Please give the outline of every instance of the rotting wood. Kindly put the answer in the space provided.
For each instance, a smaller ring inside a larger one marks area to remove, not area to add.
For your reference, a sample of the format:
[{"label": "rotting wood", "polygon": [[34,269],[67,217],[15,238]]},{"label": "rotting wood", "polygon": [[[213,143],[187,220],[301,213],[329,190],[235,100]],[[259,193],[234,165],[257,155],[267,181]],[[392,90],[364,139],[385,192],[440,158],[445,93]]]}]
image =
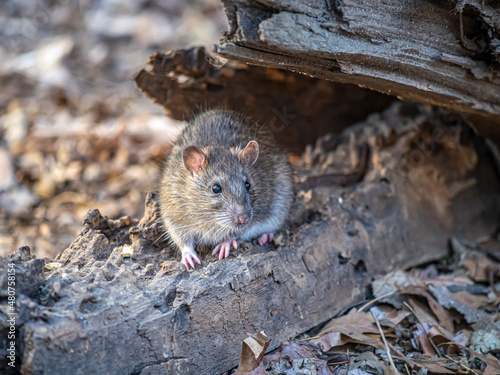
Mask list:
[{"label": "rotting wood", "polygon": [[394,98],[354,86],[316,79],[284,70],[259,67],[228,61],[223,61],[201,47],[153,54],[148,61],[149,68],[140,70],[135,77],[136,84],[143,92],[165,108],[169,116],[180,120],[189,119],[201,108],[220,107],[241,112],[262,123],[267,123],[275,133],[278,140],[291,151],[299,154],[306,145],[312,143],[321,135],[331,132],[339,132],[347,126],[364,119],[373,112],[379,112],[388,107]]},{"label": "rotting wood", "polygon": [[396,3],[377,0],[362,1],[358,0],[293,2],[288,0],[223,0],[230,30],[224,33],[214,50],[229,59],[267,67],[277,67],[325,79],[358,85],[414,102],[425,102],[462,112],[485,134],[499,140],[500,112],[500,13],[496,2],[476,0],[452,1],[423,1],[403,0]]},{"label": "rotting wood", "polygon": [[[409,108],[399,103],[380,116],[372,116],[369,121],[349,129],[333,143],[331,136],[322,138],[295,163],[298,178],[333,171],[348,171],[356,166],[357,146],[367,143],[371,148],[369,169],[360,184],[347,187],[321,187],[299,194],[297,222],[286,234],[276,237],[276,249],[271,245],[263,247],[241,244],[233,257],[220,261],[207,254],[201,266],[187,273],[170,249],[158,251],[167,244],[153,244],[161,231],[157,221],[154,194],[147,199],[145,217],[140,220],[107,220],[94,210],[87,215],[82,233],[57,260],[63,266],[53,271],[43,273],[43,259],[31,259],[26,249],[20,249],[7,260],[0,260],[0,268],[13,261],[18,271],[17,306],[22,374],[66,374],[70,373],[121,374],[216,374],[237,366],[242,340],[249,334],[264,330],[272,342],[270,349],[330,318],[344,308],[364,300],[372,276],[403,267],[409,267],[445,256],[450,235],[474,239],[491,234],[498,224],[500,182],[482,142],[459,124],[443,124],[443,113],[426,107]],[[122,257],[120,246],[127,243],[135,248],[134,256],[129,259]],[[7,272],[1,271],[3,291]],[[7,329],[2,319],[1,333]]]}]

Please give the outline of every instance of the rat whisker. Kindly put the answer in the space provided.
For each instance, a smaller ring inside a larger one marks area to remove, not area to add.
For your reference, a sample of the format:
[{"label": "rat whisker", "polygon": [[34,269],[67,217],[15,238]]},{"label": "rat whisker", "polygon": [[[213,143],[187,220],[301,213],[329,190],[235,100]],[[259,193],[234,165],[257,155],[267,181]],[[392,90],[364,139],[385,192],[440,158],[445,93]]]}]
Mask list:
[{"label": "rat whisker", "polygon": [[214,229],[216,230],[214,234],[212,235],[212,239],[216,239],[216,242],[220,242],[217,240],[222,232],[226,229],[225,228],[222,224],[222,226],[218,226],[220,227],[215,226],[205,233],[202,236],[200,240],[207,238],[207,240],[209,236]]},{"label": "rat whisker", "polygon": [[169,236],[168,232],[165,232],[154,241],[153,242],[154,246],[155,245],[160,242],[162,242],[162,241],[167,239]]},{"label": "rat whisker", "polygon": [[170,211],[169,213],[173,214],[182,213],[191,215],[202,216],[210,216],[214,214],[210,213],[206,213],[194,212],[190,210],[189,211],[185,210],[176,210],[174,211]]},{"label": "rat whisker", "polygon": [[217,230],[214,235],[213,237],[216,238],[218,237],[218,234],[222,228],[218,228],[217,226],[213,226],[210,230],[206,232],[201,236],[199,241],[201,241],[205,239],[206,237],[208,240],[208,237],[213,230]]},{"label": "rat whisker", "polygon": [[178,230],[190,227],[193,227],[200,226],[199,223],[193,223],[195,224],[190,224],[182,226],[175,226],[175,229]]}]

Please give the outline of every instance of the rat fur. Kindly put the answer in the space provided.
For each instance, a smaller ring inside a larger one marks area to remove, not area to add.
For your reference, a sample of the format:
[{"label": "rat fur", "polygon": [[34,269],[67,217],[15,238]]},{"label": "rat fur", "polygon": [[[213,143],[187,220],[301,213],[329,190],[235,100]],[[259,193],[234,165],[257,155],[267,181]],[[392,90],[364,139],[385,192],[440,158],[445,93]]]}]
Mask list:
[{"label": "rat fur", "polygon": [[213,253],[219,252],[219,259],[228,256],[231,245],[236,248],[236,239],[247,241],[257,239],[260,245],[272,240],[274,234],[284,226],[290,211],[294,194],[292,170],[285,153],[275,142],[272,132],[265,126],[260,125],[244,116],[235,112],[217,109],[204,112],[195,117],[183,130],[174,144],[168,156],[161,180],[160,193],[160,210],[164,226],[172,242],[182,251],[182,263],[188,268],[201,263],[195,251],[197,245],[215,246]]}]

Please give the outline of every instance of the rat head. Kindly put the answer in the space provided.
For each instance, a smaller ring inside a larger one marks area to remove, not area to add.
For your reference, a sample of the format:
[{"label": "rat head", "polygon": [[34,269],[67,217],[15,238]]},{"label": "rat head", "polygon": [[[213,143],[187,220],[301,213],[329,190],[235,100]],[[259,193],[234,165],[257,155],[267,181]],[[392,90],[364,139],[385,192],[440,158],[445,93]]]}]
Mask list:
[{"label": "rat head", "polygon": [[256,161],[259,154],[259,144],[255,141],[250,141],[243,149],[214,146],[207,147],[202,150],[194,145],[186,147],[183,151],[182,155],[184,167],[190,172],[192,186],[196,191],[195,197],[200,197],[192,203],[203,213],[212,213],[214,216],[207,216],[207,220],[213,220],[211,225],[220,227],[221,235],[234,236],[243,231],[251,221],[253,216],[252,203],[252,182],[249,171]]}]

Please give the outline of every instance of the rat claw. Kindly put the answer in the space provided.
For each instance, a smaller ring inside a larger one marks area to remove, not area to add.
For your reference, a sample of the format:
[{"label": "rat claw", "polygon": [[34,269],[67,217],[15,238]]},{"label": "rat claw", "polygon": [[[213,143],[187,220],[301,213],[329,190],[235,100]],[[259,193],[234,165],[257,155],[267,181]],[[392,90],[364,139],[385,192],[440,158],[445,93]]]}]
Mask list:
[{"label": "rat claw", "polygon": [[201,262],[194,250],[190,249],[189,249],[184,251],[183,250],[181,263],[185,265],[187,270],[189,270],[190,266],[194,269],[195,268],[193,260],[198,264],[201,264]]},{"label": "rat claw", "polygon": [[219,260],[229,257],[230,250],[231,248],[231,244],[236,250],[237,246],[237,242],[234,240],[228,240],[222,242],[215,247],[212,253],[213,254],[219,253]]},{"label": "rat claw", "polygon": [[260,246],[264,245],[267,241],[267,234],[263,234],[259,237],[258,242]]},{"label": "rat claw", "polygon": [[221,247],[222,244],[218,244],[214,249],[212,253],[212,255],[214,255],[218,252]]},{"label": "rat claw", "polygon": [[223,259],[225,255],[227,245],[227,241],[226,241],[222,244],[221,249],[221,250],[219,254],[219,260]]},{"label": "rat claw", "polygon": [[274,236],[272,233],[268,233],[270,234],[263,234],[259,237],[257,241],[260,246],[261,244],[261,246],[269,242],[269,243],[273,240]]}]

